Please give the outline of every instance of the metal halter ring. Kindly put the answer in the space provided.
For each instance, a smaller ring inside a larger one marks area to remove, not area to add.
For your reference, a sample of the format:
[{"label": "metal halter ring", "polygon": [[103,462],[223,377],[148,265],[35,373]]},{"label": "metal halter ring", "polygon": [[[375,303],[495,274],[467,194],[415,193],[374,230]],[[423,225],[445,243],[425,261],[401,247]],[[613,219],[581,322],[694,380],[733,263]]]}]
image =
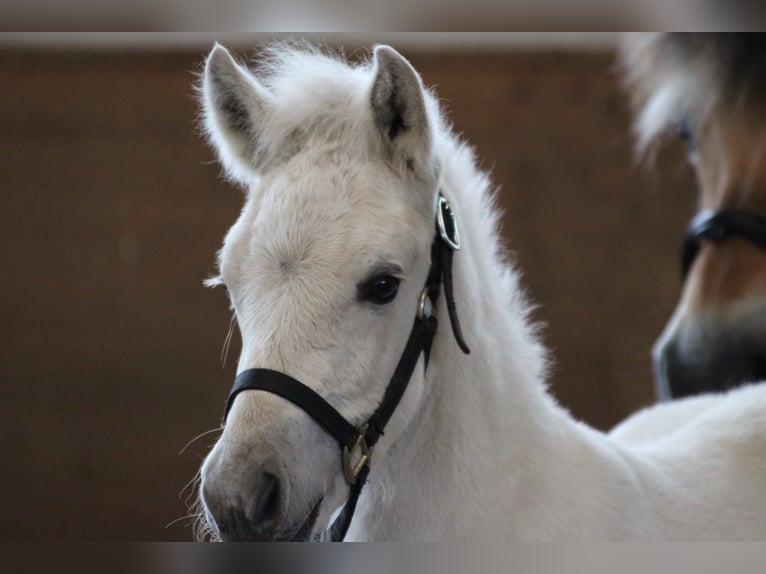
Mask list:
[{"label": "metal halter ring", "polygon": [[[351,450],[344,446],[342,464],[344,475],[347,481],[351,486],[355,485],[359,474],[364,467],[369,464],[373,450],[367,445],[365,437],[368,427],[367,423],[362,426],[358,430],[359,434]],[[359,458],[354,463],[352,456],[359,449]]]},{"label": "metal halter ring", "polygon": [[[448,200],[439,194],[437,209],[437,225],[441,238],[455,251],[460,250],[461,244],[459,231],[454,213]],[[449,217],[449,224],[448,226],[445,217]]]},{"label": "metal halter ring", "polygon": [[417,314],[417,318],[422,320],[423,319],[431,314],[431,309],[428,309],[428,313],[426,313],[428,307],[431,302],[429,295],[429,287],[425,287],[421,292],[418,302]]}]

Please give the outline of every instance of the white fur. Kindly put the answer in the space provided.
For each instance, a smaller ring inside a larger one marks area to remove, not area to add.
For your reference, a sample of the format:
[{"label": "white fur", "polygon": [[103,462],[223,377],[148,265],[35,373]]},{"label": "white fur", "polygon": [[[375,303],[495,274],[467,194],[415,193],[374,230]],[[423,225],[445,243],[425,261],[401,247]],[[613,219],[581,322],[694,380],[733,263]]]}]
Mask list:
[{"label": "white fur", "polygon": [[[370,476],[348,535],[351,540],[693,540],[764,539],[766,530],[766,387],[756,386],[712,398],[669,433],[650,437],[651,416],[670,421],[687,403],[658,407],[608,436],[574,420],[546,391],[546,354],[528,317],[529,305],[519,285],[519,276],[502,257],[488,176],[477,169],[473,152],[450,131],[429,91],[422,91],[432,150],[409,149],[405,138],[396,154],[420,153],[429,160],[409,170],[388,153],[370,113],[370,90],[380,71],[377,58],[353,67],[318,52],[276,46],[256,83],[271,103],[267,114],[251,118],[258,124],[259,167],[242,168],[246,161],[223,142],[230,136],[216,123],[214,110],[206,108],[207,128],[226,168],[249,187],[245,209],[228,234],[220,258],[221,276],[230,289],[244,340],[239,370],[257,366],[285,371],[321,393],[352,422],[361,423],[377,406],[406,340],[427,270],[437,188],[454,203],[464,247],[454,258],[456,304],[472,354],[463,356],[454,341],[443,300],[438,305],[439,326],[427,372],[419,366],[400,406],[375,451]],[[300,521],[318,496],[324,496],[318,527],[328,522],[347,495],[335,443],[302,411],[275,396],[249,390],[237,398],[225,431],[202,469],[203,485],[247,497],[240,487],[243,475],[265,458],[277,456],[289,481],[290,501],[285,523]],[[355,300],[355,285],[378,260],[398,262],[405,274],[398,297],[388,306],[374,307]],[[224,61],[229,55],[217,46],[210,58]]]}]

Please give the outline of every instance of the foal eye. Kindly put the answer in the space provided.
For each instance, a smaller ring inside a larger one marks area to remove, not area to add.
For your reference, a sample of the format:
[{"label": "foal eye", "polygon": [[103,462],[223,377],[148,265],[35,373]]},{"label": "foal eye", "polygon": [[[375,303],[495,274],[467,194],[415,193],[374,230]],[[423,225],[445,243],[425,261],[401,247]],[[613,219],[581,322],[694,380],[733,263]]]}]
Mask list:
[{"label": "foal eye", "polygon": [[397,293],[400,281],[398,278],[388,275],[383,275],[372,278],[364,287],[362,295],[367,300],[376,304],[385,304],[391,302],[395,297]]}]

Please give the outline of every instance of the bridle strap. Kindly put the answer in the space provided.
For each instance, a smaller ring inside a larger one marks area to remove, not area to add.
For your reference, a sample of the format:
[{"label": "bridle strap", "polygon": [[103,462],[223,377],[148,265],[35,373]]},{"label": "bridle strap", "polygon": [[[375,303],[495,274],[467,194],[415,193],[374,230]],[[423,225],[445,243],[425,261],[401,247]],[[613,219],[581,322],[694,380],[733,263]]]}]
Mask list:
[{"label": "bridle strap", "polygon": [[366,483],[370,468],[368,463],[361,470],[357,477],[355,484],[351,486],[349,496],[339,515],[327,531],[328,536],[327,540],[333,542],[342,542],[345,538],[352,519],[356,510],[357,504],[363,488]]},{"label": "bridle strap", "polygon": [[343,416],[314,390],[286,374],[273,370],[261,368],[254,368],[242,372],[236,377],[234,385],[228,398],[223,420],[224,425],[235,399],[244,390],[260,390],[275,394],[289,401],[298,406],[312,417],[326,432],[334,437],[341,447],[352,449],[358,437],[359,433],[355,427],[346,421]]},{"label": "bridle strap", "polygon": [[377,442],[403,396],[422,353],[427,364],[433,339],[435,335],[438,322],[435,316],[416,318],[406,345],[379,406],[368,421],[365,436],[366,443],[370,447],[374,446]]},{"label": "bridle strap", "polygon": [[[240,372],[228,397],[223,419],[224,424],[237,396],[245,390],[261,390],[275,394],[291,402],[306,412],[329,434],[334,437],[343,450],[342,468],[351,487],[347,501],[337,518],[327,532],[331,541],[341,541],[345,538],[370,469],[370,457],[372,448],[378,441],[404,394],[422,354],[427,367],[438,322],[433,312],[443,282],[449,316],[455,338],[464,354],[470,353],[463,336],[458,319],[453,295],[452,274],[453,251],[460,248],[460,240],[454,216],[448,202],[439,193],[437,211],[437,229],[431,250],[431,264],[415,320],[404,349],[378,407],[365,423],[356,428],[320,395],[306,385],[286,374],[268,369],[256,368]],[[361,444],[362,460],[351,472],[347,468],[353,465],[352,456]],[[430,300],[432,312],[425,312],[425,298]]]},{"label": "bridle strap", "polygon": [[451,249],[440,249],[441,266],[443,270],[444,287],[448,313],[455,338],[458,345],[464,354],[470,354],[470,350],[464,339],[462,331],[457,314],[453,291],[452,270],[452,261],[454,253]]},{"label": "bridle strap", "polygon": [[693,262],[701,247],[703,240],[710,240],[717,243],[734,236],[740,237],[747,240],[761,248],[766,250],[766,219],[747,212],[730,209],[717,210],[719,211],[709,210],[703,211],[692,220],[688,229],[683,243],[681,259],[682,263],[682,278],[685,279]]}]

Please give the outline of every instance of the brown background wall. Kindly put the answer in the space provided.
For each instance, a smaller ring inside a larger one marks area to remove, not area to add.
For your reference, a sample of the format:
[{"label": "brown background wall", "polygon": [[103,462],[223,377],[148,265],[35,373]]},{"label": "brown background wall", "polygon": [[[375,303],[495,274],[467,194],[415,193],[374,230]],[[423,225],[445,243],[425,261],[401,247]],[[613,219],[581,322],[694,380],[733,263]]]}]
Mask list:
[{"label": "brown background wall", "polygon": [[[73,53],[5,51],[0,56],[0,242],[2,249],[0,360],[0,539],[188,540],[192,534],[184,521],[164,527],[185,512],[179,492],[193,475],[213,438],[205,437],[178,456],[186,441],[217,424],[234,371],[236,344],[224,369],[218,358],[229,320],[224,293],[203,289],[200,281],[213,271],[214,254],[241,205],[240,192],[221,181],[211,152],[194,132],[193,72],[205,56],[202,51],[163,53]],[[576,416],[604,429],[653,399],[649,349],[673,307],[678,288],[676,245],[691,208],[691,182],[675,150],[654,181],[632,166],[625,100],[616,85],[613,53],[554,53],[406,53],[448,106],[457,128],[469,138],[503,190],[504,234],[525,273],[525,283],[540,306],[535,316],[549,324],[544,335],[556,358],[552,391]]]}]

